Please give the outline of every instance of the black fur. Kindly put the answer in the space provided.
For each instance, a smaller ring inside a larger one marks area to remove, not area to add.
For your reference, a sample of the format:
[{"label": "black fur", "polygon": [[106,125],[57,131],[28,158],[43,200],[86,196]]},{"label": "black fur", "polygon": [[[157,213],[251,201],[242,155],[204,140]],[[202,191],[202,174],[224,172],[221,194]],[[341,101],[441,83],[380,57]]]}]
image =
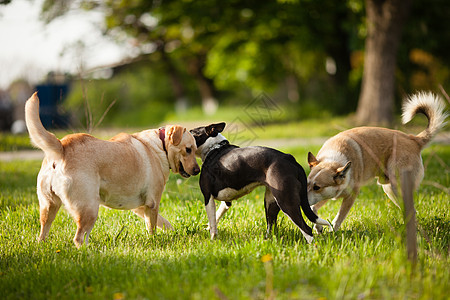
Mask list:
[{"label": "black fur", "polygon": [[[211,195],[215,198],[222,189],[229,188],[240,190],[247,185],[255,183],[266,186],[265,201],[265,208],[267,224],[267,234],[269,235],[273,226],[276,225],[277,216],[280,210],[290,217],[292,221],[306,233],[312,236],[312,230],[304,221],[301,213],[300,206],[310,221],[315,222],[318,218],[311,209],[308,203],[306,175],[303,168],[298,164],[293,156],[271,148],[263,147],[248,147],[240,148],[225,141],[208,153],[203,163],[200,178],[200,187],[207,206]],[[204,144],[209,137],[214,137],[223,130],[225,123],[220,123],[224,125],[215,129],[214,124],[204,127],[194,128],[191,132],[196,140],[198,147]],[[222,199],[230,206],[230,201],[240,197],[235,197],[230,199]]]}]

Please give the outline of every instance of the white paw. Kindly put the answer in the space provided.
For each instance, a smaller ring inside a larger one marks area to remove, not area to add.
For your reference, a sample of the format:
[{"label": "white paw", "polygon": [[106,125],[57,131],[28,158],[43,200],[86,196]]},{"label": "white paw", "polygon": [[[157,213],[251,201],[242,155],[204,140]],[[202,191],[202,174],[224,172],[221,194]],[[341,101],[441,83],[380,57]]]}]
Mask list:
[{"label": "white paw", "polygon": [[318,234],[322,234],[323,232],[323,226],[321,225],[316,224],[315,223],[314,228],[317,232]]}]

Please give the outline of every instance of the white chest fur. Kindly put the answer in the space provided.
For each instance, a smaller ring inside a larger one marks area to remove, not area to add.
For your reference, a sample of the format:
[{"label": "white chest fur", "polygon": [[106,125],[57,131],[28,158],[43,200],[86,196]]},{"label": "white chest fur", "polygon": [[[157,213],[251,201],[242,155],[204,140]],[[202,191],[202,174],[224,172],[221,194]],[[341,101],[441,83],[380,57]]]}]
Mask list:
[{"label": "white chest fur", "polygon": [[243,187],[242,189],[238,190],[231,188],[227,188],[220,190],[217,197],[216,196],[216,200],[223,201],[229,201],[234,200],[243,196],[249,193],[255,188],[263,184],[256,182],[256,183],[252,183],[248,185]]}]

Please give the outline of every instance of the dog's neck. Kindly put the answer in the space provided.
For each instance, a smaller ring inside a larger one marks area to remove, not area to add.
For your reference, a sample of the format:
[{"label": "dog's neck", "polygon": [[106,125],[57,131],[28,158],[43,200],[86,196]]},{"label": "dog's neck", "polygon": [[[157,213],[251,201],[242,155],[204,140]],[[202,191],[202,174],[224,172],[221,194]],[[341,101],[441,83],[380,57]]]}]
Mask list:
[{"label": "dog's neck", "polygon": [[163,149],[165,152],[167,156],[168,154],[165,143],[165,129],[166,128],[162,127],[160,128],[159,129],[159,137],[162,142],[163,148]]},{"label": "dog's neck", "polygon": [[207,139],[205,143],[198,148],[199,151],[200,149],[200,156],[203,162],[204,162],[208,154],[215,149],[217,149],[223,146],[221,142],[226,141],[228,140],[225,137],[219,133],[216,137],[211,137]]}]

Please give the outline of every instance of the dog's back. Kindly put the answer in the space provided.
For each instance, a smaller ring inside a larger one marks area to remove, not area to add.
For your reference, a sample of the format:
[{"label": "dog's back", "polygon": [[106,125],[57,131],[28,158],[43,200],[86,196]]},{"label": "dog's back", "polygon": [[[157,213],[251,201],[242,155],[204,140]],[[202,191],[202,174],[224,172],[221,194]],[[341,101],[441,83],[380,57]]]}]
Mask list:
[{"label": "dog's back", "polygon": [[[203,165],[200,181],[213,180],[216,184],[215,189],[230,187],[239,190],[245,186],[257,182],[264,183],[266,179],[266,173],[262,171],[274,167],[281,172],[284,167],[284,172],[288,173],[293,170],[293,163],[297,164],[295,160],[291,155],[286,154],[274,149],[263,147],[246,147],[242,148],[232,145],[228,145],[212,151],[207,157]],[[294,167],[296,175],[298,172],[295,167]],[[217,194],[212,195],[217,196]]]},{"label": "dog's back", "polygon": [[447,115],[444,111],[444,104],[439,98],[431,93],[420,93],[411,96],[403,107],[403,123],[407,123],[418,113],[423,113],[428,119],[428,127],[417,135],[407,134],[401,131],[378,127],[358,127],[344,131],[329,139],[322,147],[317,156],[318,161],[325,160],[334,161],[343,166],[348,161],[352,161],[353,178],[359,182],[365,182],[373,177],[374,175],[379,176],[383,182],[383,177],[388,176],[388,170],[393,168],[397,170],[421,164],[420,152],[429,143],[436,134],[445,124],[445,119]]}]

